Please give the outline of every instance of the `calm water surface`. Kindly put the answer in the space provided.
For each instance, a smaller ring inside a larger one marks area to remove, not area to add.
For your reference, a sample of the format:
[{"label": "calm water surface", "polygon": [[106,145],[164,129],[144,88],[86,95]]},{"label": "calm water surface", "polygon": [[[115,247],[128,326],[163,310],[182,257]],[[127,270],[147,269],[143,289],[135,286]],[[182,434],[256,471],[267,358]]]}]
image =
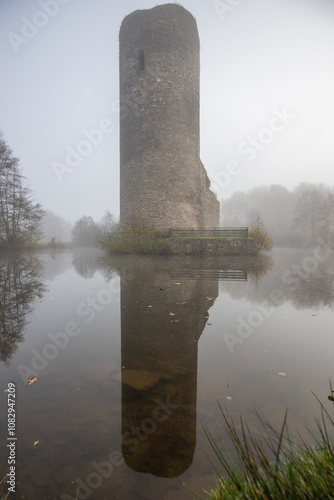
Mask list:
[{"label": "calm water surface", "polygon": [[[314,418],[320,414],[313,390],[330,411],[328,378],[333,379],[334,257],[322,251],[321,260],[311,251],[281,249],[259,259],[225,258],[219,261],[173,258],[130,257],[106,258],[93,250],[0,257],[0,374],[1,390],[0,431],[0,469],[4,475],[7,468],[7,382],[16,383],[16,498],[29,500],[44,499],[79,499],[190,500],[196,497],[187,487],[200,493],[214,484],[213,470],[205,453],[211,453],[203,429],[204,423],[216,437],[219,429],[225,434],[217,400],[237,419],[243,414],[256,435],[260,427],[251,410],[255,408],[276,426],[280,427],[286,407],[291,435],[306,435],[305,426],[315,430]],[[27,381],[35,376],[37,381],[27,387]]]}]

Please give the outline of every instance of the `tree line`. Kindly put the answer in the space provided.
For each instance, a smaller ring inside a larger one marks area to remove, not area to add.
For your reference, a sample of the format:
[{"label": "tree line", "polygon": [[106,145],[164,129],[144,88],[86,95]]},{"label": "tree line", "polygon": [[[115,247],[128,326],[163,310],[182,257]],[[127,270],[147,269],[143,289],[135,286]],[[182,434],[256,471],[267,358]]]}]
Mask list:
[{"label": "tree line", "polygon": [[10,250],[34,245],[40,239],[41,233],[41,224],[45,213],[40,204],[34,201],[32,192],[27,184],[27,179],[23,176],[19,161],[13,154],[11,149],[3,138],[3,134],[0,131],[0,248]]},{"label": "tree line", "polygon": [[230,198],[221,201],[221,226],[255,226],[260,215],[266,229],[273,237],[275,245],[284,246],[312,246],[319,236],[328,236],[334,228],[334,188],[319,184],[303,183],[299,184],[295,189],[290,190],[281,185],[260,186],[246,192],[240,191],[234,193]]},{"label": "tree line", "polygon": [[36,247],[43,238],[47,245],[52,247],[72,239],[74,246],[93,246],[107,238],[117,228],[115,217],[107,210],[100,222],[95,222],[91,216],[83,216],[73,226],[66,220],[42,208],[41,204],[35,201],[27,180],[23,174],[18,157],[14,156],[13,152],[5,140],[0,130],[0,249],[5,251]]}]

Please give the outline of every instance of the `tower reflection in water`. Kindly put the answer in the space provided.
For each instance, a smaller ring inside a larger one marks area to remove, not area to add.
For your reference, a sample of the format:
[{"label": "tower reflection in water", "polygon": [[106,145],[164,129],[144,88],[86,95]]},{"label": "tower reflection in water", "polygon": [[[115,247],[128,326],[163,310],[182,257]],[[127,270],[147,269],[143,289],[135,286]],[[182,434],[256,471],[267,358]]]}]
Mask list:
[{"label": "tower reflection in water", "polygon": [[175,477],[186,471],[192,463],[196,444],[196,408],[198,341],[208,319],[208,311],[218,295],[218,279],[247,280],[247,271],[228,270],[224,278],[221,270],[209,270],[202,268],[178,271],[167,266],[155,266],[144,260],[138,266],[121,270],[122,393],[122,451],[126,464],[135,471],[149,473],[163,477]]}]

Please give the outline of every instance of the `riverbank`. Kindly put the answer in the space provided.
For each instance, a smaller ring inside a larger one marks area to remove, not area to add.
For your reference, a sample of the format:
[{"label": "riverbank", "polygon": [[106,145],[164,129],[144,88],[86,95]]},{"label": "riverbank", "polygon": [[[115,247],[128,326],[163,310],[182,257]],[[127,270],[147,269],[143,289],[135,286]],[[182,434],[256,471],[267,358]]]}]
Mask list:
[{"label": "riverbank", "polygon": [[[223,475],[215,465],[215,471],[218,475],[218,485],[208,493],[206,500],[241,499],[285,500],[334,499],[334,441],[333,437],[334,421],[322,402],[317,398],[321,408],[321,418],[316,420],[319,437],[310,432],[313,443],[309,444],[303,439],[301,445],[297,445],[291,439],[288,431],[286,414],[280,431],[276,430],[256,412],[262,429],[262,438],[254,438],[246,423],[240,418],[240,430],[229,415],[220,408],[227,431],[236,451],[238,464],[232,460],[224,440],[220,443],[213,439],[209,431],[205,429],[206,434],[219,464],[219,469],[223,469]],[[330,384],[331,395],[327,398],[334,402],[334,392]]]}]

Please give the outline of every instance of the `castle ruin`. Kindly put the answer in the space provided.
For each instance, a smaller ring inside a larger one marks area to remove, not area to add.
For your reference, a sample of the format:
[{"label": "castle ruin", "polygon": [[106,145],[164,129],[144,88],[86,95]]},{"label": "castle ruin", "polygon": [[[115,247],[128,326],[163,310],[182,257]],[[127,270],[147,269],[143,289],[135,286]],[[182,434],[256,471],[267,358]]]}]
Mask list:
[{"label": "castle ruin", "polygon": [[149,223],[157,230],[166,230],[170,228],[199,228],[219,226],[219,203],[215,195],[210,189],[210,182],[200,158],[199,87],[200,66],[199,61],[199,37],[195,19],[187,10],[176,4],[165,4],[146,10],[136,10],[123,20],[120,30],[120,219],[121,227],[127,227],[139,218]]}]

